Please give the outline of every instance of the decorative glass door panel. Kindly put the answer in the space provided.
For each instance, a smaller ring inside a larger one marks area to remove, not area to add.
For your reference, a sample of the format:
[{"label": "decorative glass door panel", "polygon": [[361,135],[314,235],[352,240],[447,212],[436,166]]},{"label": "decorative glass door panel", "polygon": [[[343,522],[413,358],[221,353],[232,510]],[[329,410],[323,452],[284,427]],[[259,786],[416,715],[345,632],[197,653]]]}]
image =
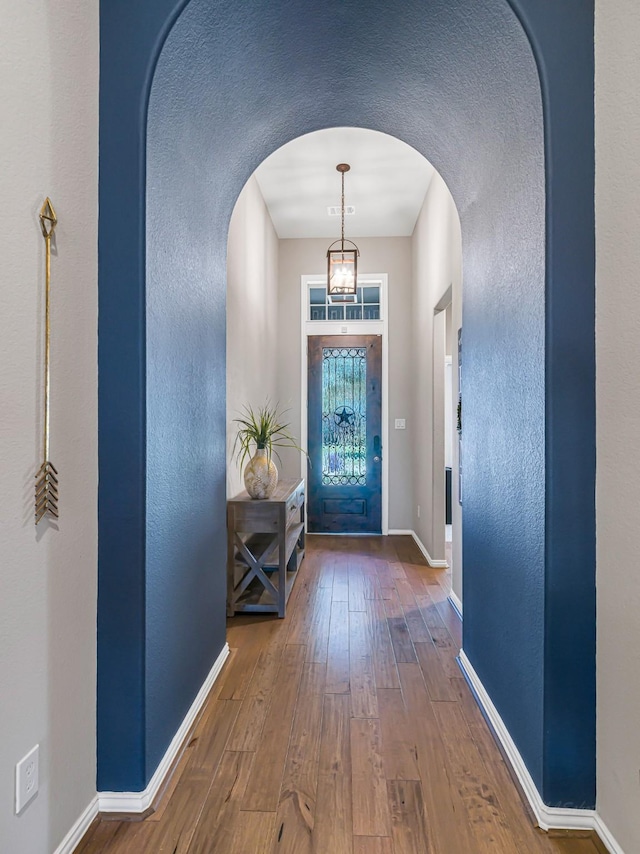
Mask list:
[{"label": "decorative glass door panel", "polygon": [[310,463],[308,475],[308,508],[309,528],[310,532],[337,532],[342,533],[381,532],[381,336],[313,336],[309,339],[309,380],[308,425]]},{"label": "decorative glass door panel", "polygon": [[366,485],[366,348],[322,347],[322,485]]}]

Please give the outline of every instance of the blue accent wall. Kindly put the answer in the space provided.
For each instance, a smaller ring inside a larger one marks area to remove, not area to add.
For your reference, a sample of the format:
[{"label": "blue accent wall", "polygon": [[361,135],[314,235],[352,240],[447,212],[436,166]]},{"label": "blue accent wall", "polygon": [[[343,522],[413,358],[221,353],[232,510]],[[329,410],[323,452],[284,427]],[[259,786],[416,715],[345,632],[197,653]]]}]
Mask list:
[{"label": "blue accent wall", "polygon": [[464,648],[505,721],[547,805],[595,805],[595,706],[593,114],[593,8],[582,0],[551,4],[538,0],[424,0],[340,2],[193,0],[188,4],[158,0],[101,3],[100,258],[100,507],[98,743],[98,789],[141,790],[149,780],[224,642],[225,556],[225,255],[230,212],[245,181],[266,155],[296,136],[328,126],[355,125],[393,134],[421,151],[441,172],[455,197],[462,223],[464,275]]}]

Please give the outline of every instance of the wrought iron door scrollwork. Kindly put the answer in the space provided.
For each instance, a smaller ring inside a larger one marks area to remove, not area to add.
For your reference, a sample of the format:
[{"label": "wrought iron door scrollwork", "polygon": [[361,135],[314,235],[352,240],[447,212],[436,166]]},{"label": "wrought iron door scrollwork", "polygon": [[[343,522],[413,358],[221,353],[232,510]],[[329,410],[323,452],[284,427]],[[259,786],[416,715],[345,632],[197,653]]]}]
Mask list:
[{"label": "wrought iron door scrollwork", "polygon": [[322,391],[322,483],[326,485],[366,485],[366,348],[323,348]]}]

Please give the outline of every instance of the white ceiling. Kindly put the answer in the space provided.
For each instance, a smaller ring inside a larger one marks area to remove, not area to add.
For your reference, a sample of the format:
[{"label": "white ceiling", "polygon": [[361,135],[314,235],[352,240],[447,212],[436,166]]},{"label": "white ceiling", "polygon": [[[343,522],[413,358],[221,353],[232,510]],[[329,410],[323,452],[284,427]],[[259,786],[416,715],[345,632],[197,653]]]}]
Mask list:
[{"label": "white ceiling", "polygon": [[340,216],[328,216],[328,206],[340,206],[341,192],[341,177],[335,166],[342,162],[350,163],[351,169],[345,176],[345,204],[355,206],[355,215],[345,216],[345,237],[411,236],[434,170],[430,163],[413,148],[393,137],[379,132],[356,128],[331,128],[299,137],[276,151],[259,166],[255,174],[279,238],[331,237],[338,238],[340,234]]}]

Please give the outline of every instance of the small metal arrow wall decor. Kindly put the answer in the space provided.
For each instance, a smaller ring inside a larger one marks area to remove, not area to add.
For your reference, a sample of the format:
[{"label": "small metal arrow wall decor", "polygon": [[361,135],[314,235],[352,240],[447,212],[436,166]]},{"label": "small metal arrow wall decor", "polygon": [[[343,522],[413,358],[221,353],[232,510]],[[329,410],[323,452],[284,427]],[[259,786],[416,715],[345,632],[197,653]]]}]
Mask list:
[{"label": "small metal arrow wall decor", "polygon": [[47,196],[38,216],[45,241],[45,322],[44,373],[43,460],[36,475],[35,496],[35,520],[36,526],[48,513],[58,519],[58,472],[49,458],[50,426],[50,293],[51,267],[51,238],[57,224],[57,218],[50,200]]}]

